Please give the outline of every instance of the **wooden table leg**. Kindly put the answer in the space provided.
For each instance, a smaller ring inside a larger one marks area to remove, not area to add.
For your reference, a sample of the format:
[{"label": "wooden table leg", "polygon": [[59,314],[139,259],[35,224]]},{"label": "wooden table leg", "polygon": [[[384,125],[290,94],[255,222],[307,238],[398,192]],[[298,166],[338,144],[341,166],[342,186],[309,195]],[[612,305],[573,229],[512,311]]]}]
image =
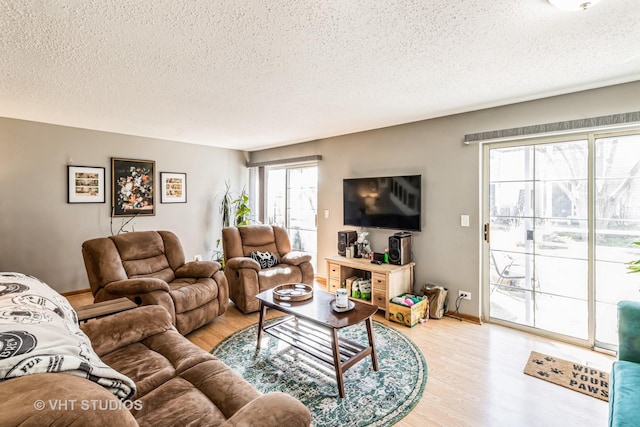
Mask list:
[{"label": "wooden table leg", "polygon": [[263,329],[263,325],[266,312],[267,308],[261,301],[260,303],[259,324],[258,322],[257,344],[256,348],[258,351],[261,347],[261,341]]},{"label": "wooden table leg", "polygon": [[341,398],[345,397],[345,394],[343,376],[342,365],[340,357],[339,343],[338,338],[338,330],[333,328],[332,329],[332,348],[333,352],[334,364],[336,372],[336,376],[339,394]]},{"label": "wooden table leg", "polygon": [[369,344],[371,348],[371,355],[374,372],[379,370],[376,352],[375,349],[375,341],[373,331],[372,322],[371,318],[367,318],[365,322],[366,324],[368,339]]}]

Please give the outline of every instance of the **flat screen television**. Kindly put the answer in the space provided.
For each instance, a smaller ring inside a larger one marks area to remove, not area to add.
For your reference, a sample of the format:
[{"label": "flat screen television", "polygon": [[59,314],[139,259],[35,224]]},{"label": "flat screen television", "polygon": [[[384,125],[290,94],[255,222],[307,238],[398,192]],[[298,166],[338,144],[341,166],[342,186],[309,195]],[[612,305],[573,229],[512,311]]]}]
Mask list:
[{"label": "flat screen television", "polygon": [[421,175],[343,179],[343,211],[344,225],[360,227],[366,227],[392,229],[407,231],[421,231]]}]

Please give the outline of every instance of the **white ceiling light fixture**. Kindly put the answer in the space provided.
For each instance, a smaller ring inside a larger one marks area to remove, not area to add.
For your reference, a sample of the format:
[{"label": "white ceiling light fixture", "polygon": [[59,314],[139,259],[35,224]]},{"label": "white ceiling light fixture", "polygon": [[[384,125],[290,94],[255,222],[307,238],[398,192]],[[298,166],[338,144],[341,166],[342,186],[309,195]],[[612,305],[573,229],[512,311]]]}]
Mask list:
[{"label": "white ceiling light fixture", "polygon": [[547,0],[550,4],[562,10],[573,11],[586,10],[600,1],[601,0]]}]

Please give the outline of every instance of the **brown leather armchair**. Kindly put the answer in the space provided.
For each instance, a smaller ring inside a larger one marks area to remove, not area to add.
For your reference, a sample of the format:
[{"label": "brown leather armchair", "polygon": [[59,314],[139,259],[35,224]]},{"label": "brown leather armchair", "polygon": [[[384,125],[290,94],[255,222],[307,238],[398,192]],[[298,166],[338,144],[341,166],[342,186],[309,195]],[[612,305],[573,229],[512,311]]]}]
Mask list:
[{"label": "brown leather armchair", "polygon": [[225,312],[228,304],[228,286],[227,281],[219,263],[212,261],[205,261],[185,263],[185,255],[179,240],[174,233],[167,231],[143,231],[128,233],[85,241],[82,246],[82,252],[87,273],[95,302],[99,302],[124,297],[128,298],[140,305],[161,305],[171,314],[173,323],[179,332],[184,335],[208,323]]},{"label": "brown leather armchair", "polygon": [[[243,313],[257,312],[260,306],[259,302],[255,297],[258,293],[284,283],[304,283],[313,285],[314,273],[310,255],[305,253],[291,250],[291,244],[285,229],[279,226],[261,225],[248,225],[237,227],[230,227],[222,230],[222,237],[225,265],[224,272],[229,284],[230,298]],[[262,267],[259,261],[255,259],[257,252],[273,254],[275,265]]]}]

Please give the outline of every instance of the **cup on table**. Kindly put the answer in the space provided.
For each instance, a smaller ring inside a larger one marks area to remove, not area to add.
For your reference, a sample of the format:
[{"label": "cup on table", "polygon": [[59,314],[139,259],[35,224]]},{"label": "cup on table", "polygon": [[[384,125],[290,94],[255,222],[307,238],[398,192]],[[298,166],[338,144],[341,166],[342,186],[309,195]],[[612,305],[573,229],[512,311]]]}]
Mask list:
[{"label": "cup on table", "polygon": [[348,299],[347,290],[344,288],[340,288],[336,290],[336,301],[335,303],[336,307],[342,308],[346,308],[348,305]]}]

